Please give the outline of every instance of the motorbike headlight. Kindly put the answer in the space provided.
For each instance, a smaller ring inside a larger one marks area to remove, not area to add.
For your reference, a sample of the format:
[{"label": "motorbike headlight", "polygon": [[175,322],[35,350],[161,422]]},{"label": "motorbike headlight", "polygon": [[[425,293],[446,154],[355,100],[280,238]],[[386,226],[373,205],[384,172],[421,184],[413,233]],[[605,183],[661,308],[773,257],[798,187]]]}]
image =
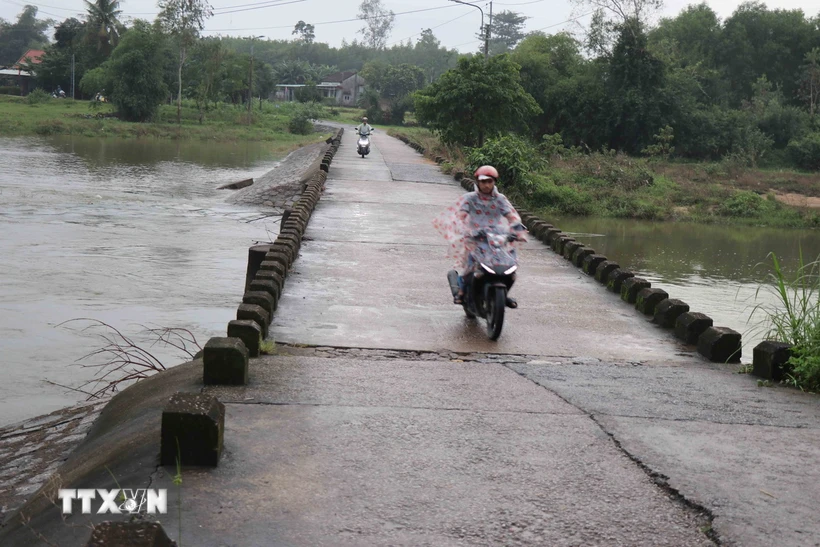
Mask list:
[{"label": "motorbike headlight", "polygon": [[516,271],[518,267],[517,265],[514,265],[503,273],[506,275],[507,275],[511,274]]},{"label": "motorbike headlight", "polygon": [[487,272],[492,274],[495,273],[494,269],[493,269],[482,263],[480,263],[481,265]]}]

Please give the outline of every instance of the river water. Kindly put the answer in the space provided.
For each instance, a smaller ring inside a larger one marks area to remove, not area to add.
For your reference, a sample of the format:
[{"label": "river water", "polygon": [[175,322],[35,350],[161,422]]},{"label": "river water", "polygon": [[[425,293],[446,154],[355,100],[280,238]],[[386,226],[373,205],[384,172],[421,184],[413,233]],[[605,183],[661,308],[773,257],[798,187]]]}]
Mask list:
[{"label": "river water", "polygon": [[[0,351],[4,378],[0,385],[0,426],[48,412],[86,399],[82,394],[47,383],[51,382],[75,388],[92,378],[95,370],[76,365],[78,359],[104,345],[102,328],[83,329],[92,323],[81,321],[59,324],[76,318],[90,318],[111,324],[139,345],[147,345],[153,338],[140,333],[146,328],[171,327],[190,329],[202,346],[210,336],[223,335],[242,297],[248,247],[257,241],[269,241],[268,231],[277,232],[276,219],[252,221],[261,217],[258,210],[225,204],[229,190],[216,190],[217,185],[263,174],[273,168],[277,159],[264,143],[225,144],[60,137],[56,138],[0,138]],[[158,345],[147,349],[168,366],[187,360],[178,350]]]},{"label": "river water", "polygon": [[651,282],[653,286],[666,290],[671,297],[685,301],[692,311],[704,313],[713,319],[715,326],[729,327],[741,333],[743,342],[742,362],[751,362],[753,347],[765,338],[766,320],[762,308],[781,307],[772,290],[771,277],[773,270],[769,253],[774,252],[783,269],[792,277],[799,268],[801,251],[806,264],[820,258],[820,230],[807,230],[672,223],[611,219],[566,218],[554,220],[554,224],[576,239]]}]

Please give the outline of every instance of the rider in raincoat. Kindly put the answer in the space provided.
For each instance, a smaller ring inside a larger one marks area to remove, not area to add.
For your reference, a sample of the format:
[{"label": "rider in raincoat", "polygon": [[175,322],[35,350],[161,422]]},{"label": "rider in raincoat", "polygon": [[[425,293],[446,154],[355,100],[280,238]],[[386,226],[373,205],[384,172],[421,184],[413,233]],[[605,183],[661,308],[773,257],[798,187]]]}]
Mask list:
[{"label": "rider in raincoat", "polygon": [[[496,190],[496,185],[499,176],[497,170],[491,166],[482,166],[476,170],[474,175],[477,182],[475,191],[465,194],[452,206],[447,209],[434,220],[433,225],[449,243],[448,256],[455,259],[455,267],[462,272],[459,281],[460,290],[453,302],[461,305],[464,290],[463,277],[475,269],[475,264],[469,255],[474,246],[470,236],[478,230],[508,232],[518,232],[520,242],[526,240],[524,236],[525,229],[521,224],[521,219],[507,198]],[[508,297],[508,307],[517,307],[515,300]]]}]

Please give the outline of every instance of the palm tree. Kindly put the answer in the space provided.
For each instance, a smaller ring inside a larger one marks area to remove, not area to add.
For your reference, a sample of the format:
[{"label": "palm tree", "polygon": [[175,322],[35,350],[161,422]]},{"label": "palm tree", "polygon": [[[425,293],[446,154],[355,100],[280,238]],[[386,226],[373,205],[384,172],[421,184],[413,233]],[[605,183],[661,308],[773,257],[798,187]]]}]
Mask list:
[{"label": "palm tree", "polygon": [[118,27],[122,26],[118,19],[122,12],[119,8],[120,4],[119,0],[97,0],[93,3],[88,0],[84,0],[87,5],[89,29],[91,33],[95,33],[98,41],[98,49],[105,50],[106,55],[110,54],[111,50],[118,44],[119,38]]}]

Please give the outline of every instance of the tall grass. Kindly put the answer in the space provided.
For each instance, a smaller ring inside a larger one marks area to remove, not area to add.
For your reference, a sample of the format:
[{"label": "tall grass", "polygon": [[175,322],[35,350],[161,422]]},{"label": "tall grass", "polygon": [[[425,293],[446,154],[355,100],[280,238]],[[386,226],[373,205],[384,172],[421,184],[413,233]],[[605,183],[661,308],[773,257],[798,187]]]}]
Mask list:
[{"label": "tall grass", "polygon": [[773,293],[777,301],[777,305],[758,304],[752,311],[752,316],[761,312],[764,316],[764,326],[766,338],[792,344],[792,354],[787,364],[786,383],[807,391],[820,391],[820,256],[813,262],[805,263],[801,249],[799,257],[799,266],[792,279],[787,276],[773,251],[768,256],[771,260],[772,272],[768,273],[770,283],[760,286],[756,293],[756,299],[762,290]]}]

